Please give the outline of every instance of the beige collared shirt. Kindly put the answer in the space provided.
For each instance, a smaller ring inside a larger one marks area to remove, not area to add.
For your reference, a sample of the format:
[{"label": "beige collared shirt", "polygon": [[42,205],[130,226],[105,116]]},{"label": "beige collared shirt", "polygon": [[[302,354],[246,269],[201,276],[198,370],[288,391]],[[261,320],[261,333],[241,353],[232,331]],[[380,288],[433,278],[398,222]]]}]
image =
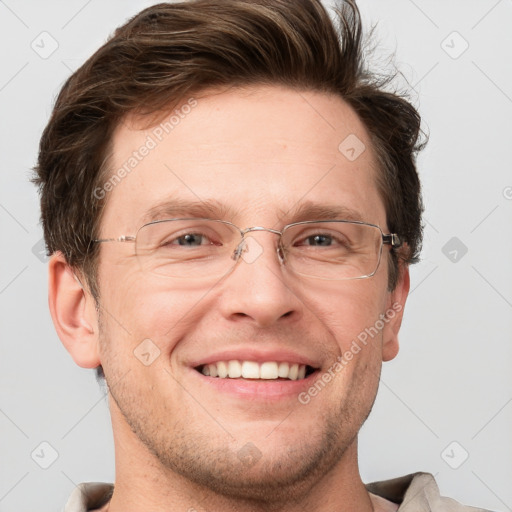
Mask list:
[{"label": "beige collared shirt", "polygon": [[[366,485],[367,490],[374,495],[399,505],[398,512],[490,512],[480,508],[475,508],[463,505],[452,499],[440,496],[438,487],[433,476],[428,473],[417,473],[390,480],[371,483]],[[63,512],[83,512],[100,511],[109,501],[113,491],[113,485],[104,483],[84,483],[77,486],[71,495],[65,507]]]}]

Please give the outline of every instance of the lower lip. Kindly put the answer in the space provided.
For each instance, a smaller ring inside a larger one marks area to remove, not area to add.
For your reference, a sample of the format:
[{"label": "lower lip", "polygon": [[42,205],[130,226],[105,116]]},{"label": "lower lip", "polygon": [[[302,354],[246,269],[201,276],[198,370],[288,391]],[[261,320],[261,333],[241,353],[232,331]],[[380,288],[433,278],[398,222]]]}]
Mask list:
[{"label": "lower lip", "polygon": [[261,400],[267,401],[272,400],[280,400],[292,397],[296,399],[298,395],[306,390],[311,386],[318,375],[319,371],[315,371],[303,379],[297,380],[284,380],[243,379],[221,378],[205,376],[196,370],[191,368],[192,373],[206,385],[210,386],[217,391],[226,393],[246,399]]}]

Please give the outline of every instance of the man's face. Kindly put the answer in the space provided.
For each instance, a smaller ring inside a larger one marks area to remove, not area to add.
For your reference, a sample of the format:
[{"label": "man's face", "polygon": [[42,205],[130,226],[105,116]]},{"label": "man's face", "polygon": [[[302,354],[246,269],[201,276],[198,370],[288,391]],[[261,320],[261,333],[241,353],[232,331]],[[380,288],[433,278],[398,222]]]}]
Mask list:
[{"label": "man's face", "polygon": [[[395,299],[404,300],[402,280],[394,294],[387,291],[389,248],[384,245],[381,264],[373,278],[333,282],[297,276],[280,264],[276,252],[278,235],[268,232],[250,233],[263,252],[253,261],[241,259],[231,273],[217,281],[163,277],[142,271],[131,243],[102,243],[99,270],[101,326],[100,358],[113,399],[111,405],[115,434],[124,437],[125,444],[153,454],[155,464],[226,493],[251,492],[256,496],[301,480],[305,475],[322,474],[334,467],[347,450],[355,450],[355,436],[369,413],[376,394],[382,359],[391,359],[396,353],[396,336],[401,316],[393,306]],[[109,192],[101,229],[101,239],[135,234],[152,210],[173,201],[222,204],[222,210],[204,214],[232,222],[240,227],[263,226],[279,230],[296,220],[316,220],[295,217],[299,207],[345,207],[388,233],[384,206],[376,187],[376,166],[368,135],[355,114],[339,97],[268,86],[197,96],[197,104],[148,153],[126,177]],[[199,370],[203,364],[229,360],[307,364],[316,370],[303,379],[254,380],[204,376]],[[156,132],[127,122],[119,126],[113,138],[112,169],[117,170]],[[353,341],[392,309],[394,318],[378,323],[379,333],[368,338],[341,368],[335,362],[354,346]],[[354,161],[337,148],[352,133],[367,147]],[[202,216],[197,209],[156,213],[157,218]],[[317,386],[317,393],[307,393],[331,368],[331,379]]]}]

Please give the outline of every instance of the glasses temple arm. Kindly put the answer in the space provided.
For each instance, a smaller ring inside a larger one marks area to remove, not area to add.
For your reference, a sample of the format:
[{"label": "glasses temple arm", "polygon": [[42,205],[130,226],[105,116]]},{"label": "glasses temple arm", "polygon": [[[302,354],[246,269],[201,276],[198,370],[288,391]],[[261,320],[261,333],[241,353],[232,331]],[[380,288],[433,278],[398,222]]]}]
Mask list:
[{"label": "glasses temple arm", "polygon": [[133,236],[122,236],[117,238],[99,239],[92,240],[93,243],[115,242],[134,242],[136,238]]},{"label": "glasses temple arm", "polygon": [[398,248],[402,246],[403,245],[403,241],[400,237],[399,235],[393,233],[391,234],[383,234],[382,236],[384,245],[385,244],[387,244],[392,246],[392,248]]}]

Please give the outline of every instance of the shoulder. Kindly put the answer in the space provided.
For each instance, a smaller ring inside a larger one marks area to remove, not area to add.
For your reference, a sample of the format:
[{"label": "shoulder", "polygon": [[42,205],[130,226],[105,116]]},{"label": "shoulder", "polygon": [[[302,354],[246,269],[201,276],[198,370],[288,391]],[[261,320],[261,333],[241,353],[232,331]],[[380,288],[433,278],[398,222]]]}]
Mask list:
[{"label": "shoulder", "polygon": [[86,512],[98,509],[107,503],[110,499],[114,488],[113,484],[93,482],[78,484],[71,494],[62,512]]},{"label": "shoulder", "polygon": [[469,507],[449,498],[440,495],[439,489],[434,477],[429,473],[419,472],[385,481],[374,482],[366,485],[367,490],[372,493],[401,505],[398,512],[421,511],[444,512],[491,512],[480,508]]}]

